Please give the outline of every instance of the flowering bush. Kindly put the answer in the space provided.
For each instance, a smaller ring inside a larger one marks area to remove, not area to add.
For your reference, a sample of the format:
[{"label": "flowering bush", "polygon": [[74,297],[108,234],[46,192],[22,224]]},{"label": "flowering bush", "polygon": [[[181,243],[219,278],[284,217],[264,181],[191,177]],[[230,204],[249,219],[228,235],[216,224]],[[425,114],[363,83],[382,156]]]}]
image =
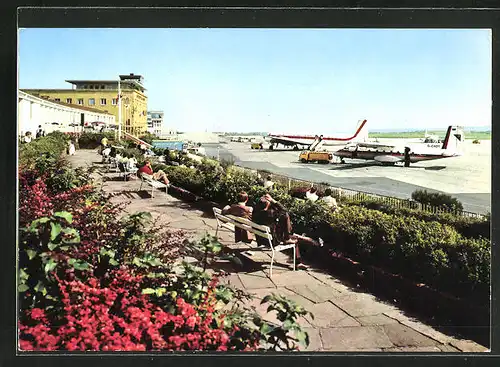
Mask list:
[{"label": "flowering bush", "polygon": [[[217,282],[219,274],[211,277],[202,269],[183,263],[179,269],[178,259],[189,247],[182,232],[170,232],[151,225],[153,220],[149,213],[136,213],[120,218],[121,205],[112,205],[105,196],[92,186],[89,171],[75,172],[65,162],[46,154],[32,165],[22,166],[19,173],[20,181],[19,293],[20,299],[19,346],[22,350],[96,350],[106,351],[183,350],[254,350],[267,347],[270,330],[280,334],[280,339],[272,348],[297,349],[296,342],[307,344],[302,330],[290,327],[305,310],[285,312],[283,325],[272,325],[250,311],[239,306],[239,300],[247,295]],[[202,240],[206,260],[220,252],[220,244]],[[54,179],[62,169],[72,179],[67,181]]]}]

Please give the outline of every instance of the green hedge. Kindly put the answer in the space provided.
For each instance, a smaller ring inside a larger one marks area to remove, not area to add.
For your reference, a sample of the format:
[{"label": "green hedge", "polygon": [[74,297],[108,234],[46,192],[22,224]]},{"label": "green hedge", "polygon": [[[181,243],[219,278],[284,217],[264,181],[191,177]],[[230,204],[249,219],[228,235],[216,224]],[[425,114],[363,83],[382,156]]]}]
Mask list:
[{"label": "green hedge", "polygon": [[438,222],[452,226],[456,230],[465,237],[476,238],[490,238],[490,217],[486,216],[483,218],[471,217],[467,217],[450,213],[433,213],[428,211],[403,207],[399,208],[393,205],[372,199],[368,198],[361,200],[356,199],[342,198],[342,204],[350,206],[361,206],[366,208],[380,211],[384,213],[407,217],[407,216],[416,218],[426,222],[438,221]]},{"label": "green hedge", "polygon": [[46,136],[35,139],[28,143],[22,143],[19,147],[19,165],[24,166],[33,166],[37,159],[48,154],[53,155],[58,157],[65,153],[68,147],[68,144],[70,137],[60,132],[56,131],[48,134]]},{"label": "green hedge", "polygon": [[441,207],[447,210],[458,211],[462,211],[463,207],[462,203],[457,199],[448,194],[432,192],[428,192],[427,190],[417,190],[412,193],[412,199],[420,203],[425,205],[429,205],[437,207]]},{"label": "green hedge", "polygon": [[[322,237],[331,249],[366,264],[374,265],[417,282],[427,284],[439,290],[480,302],[487,302],[489,298],[490,242],[486,237],[488,224],[483,221],[455,216],[451,214],[438,214],[434,215],[411,209],[399,209],[387,207],[383,210],[366,208],[361,205],[349,205],[336,212],[331,211],[324,204],[298,200],[291,197],[285,188],[278,185],[270,194],[289,208],[295,232],[308,234],[315,237]],[[156,166],[166,171],[172,183],[205,198],[224,205],[235,201],[236,195],[241,190],[247,191],[250,197],[250,204],[254,204],[257,199],[267,191],[257,184],[257,177],[235,166],[224,169],[217,163],[205,161],[196,170],[186,167]]]},{"label": "green hedge", "polygon": [[84,132],[79,136],[78,141],[78,145],[80,149],[96,149],[100,144],[101,140],[105,137],[109,140],[110,143],[114,142],[115,136],[114,132],[94,133],[88,132]]}]

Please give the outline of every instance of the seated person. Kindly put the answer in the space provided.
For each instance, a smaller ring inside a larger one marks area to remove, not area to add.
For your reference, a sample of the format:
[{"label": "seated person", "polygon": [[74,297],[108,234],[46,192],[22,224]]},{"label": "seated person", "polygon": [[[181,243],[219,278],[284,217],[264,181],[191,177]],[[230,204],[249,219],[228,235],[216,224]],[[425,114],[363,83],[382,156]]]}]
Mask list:
[{"label": "seated person", "polygon": [[317,189],[315,187],[311,187],[306,193],[306,199],[313,202],[317,201],[319,197],[318,197],[317,193]]},{"label": "seated person", "polygon": [[335,198],[333,197],[332,196],[332,190],[329,188],[327,188],[324,193],[324,196],[319,200],[323,202],[324,202],[331,208],[335,210],[339,207],[338,206]]},{"label": "seated person", "polygon": [[[240,217],[251,220],[253,209],[252,207],[246,205],[248,201],[248,194],[242,190],[238,195],[236,204],[228,205],[222,209],[222,215],[232,215],[236,217]],[[245,230],[235,226],[235,243],[239,242],[243,242],[248,243],[252,242],[252,238],[251,233]]]},{"label": "seated person", "polygon": [[[104,162],[108,160],[111,155],[112,150],[113,148],[106,147],[102,152],[102,162]],[[115,150],[115,156],[116,154],[116,148]]]},{"label": "seated person", "polygon": [[152,176],[154,180],[161,181],[167,185],[169,184],[169,181],[167,175],[163,172],[165,171],[160,170],[156,172],[153,172],[150,161],[146,160],[144,165],[138,169],[138,175],[146,174],[147,175]]},{"label": "seated person", "polygon": [[[268,194],[265,194],[259,201],[255,207],[252,216],[252,221],[258,224],[269,226],[273,237],[273,245],[276,246],[282,243],[291,244],[295,244],[297,268],[301,269],[308,268],[301,262],[301,258],[299,248],[299,242],[303,242],[317,246],[324,246],[321,238],[319,243],[311,238],[301,235],[294,234],[289,214],[283,206]],[[257,235],[256,239],[259,246],[267,246],[267,240]]]},{"label": "seated person", "polygon": [[272,189],[275,183],[272,181],[272,177],[270,175],[266,177],[266,179],[263,184],[264,188],[268,189]]}]

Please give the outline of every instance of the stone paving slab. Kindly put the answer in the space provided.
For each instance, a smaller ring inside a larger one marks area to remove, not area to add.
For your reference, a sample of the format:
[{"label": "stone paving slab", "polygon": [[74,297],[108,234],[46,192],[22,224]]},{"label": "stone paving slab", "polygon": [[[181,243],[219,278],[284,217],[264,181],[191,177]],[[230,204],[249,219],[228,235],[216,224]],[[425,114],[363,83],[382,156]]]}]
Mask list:
[{"label": "stone paving slab", "polygon": [[388,324],[382,326],[382,327],[386,334],[394,345],[398,347],[427,347],[435,345],[435,341],[412,329],[404,325],[398,324]]},{"label": "stone paving slab", "polygon": [[321,328],[320,333],[324,350],[331,351],[357,351],[362,350],[366,351],[373,350],[377,350],[383,348],[389,348],[394,346],[384,331],[382,327],[378,326],[368,326],[364,327],[355,327],[333,328]]},{"label": "stone paving slab", "polygon": [[[315,315],[298,321],[309,334],[311,343],[306,351],[334,351],[363,353],[373,351],[430,353],[439,351],[452,353],[463,352],[485,352],[486,348],[474,342],[445,334],[428,325],[407,316],[397,307],[378,300],[374,296],[354,290],[344,283],[321,270],[312,267],[308,270],[292,271],[289,256],[278,252],[276,260],[285,264],[273,266],[273,277],[269,279],[269,253],[254,258],[248,256],[256,265],[251,270],[235,266],[226,261],[218,261],[211,267],[227,267],[231,273],[221,281],[253,294],[258,297],[247,304],[252,305],[270,321],[275,321],[275,315],[266,315],[266,306],[260,305],[261,298],[272,292],[283,295],[303,306]],[[149,197],[150,190],[139,192],[140,180],[123,181],[118,179],[118,174],[110,173],[103,176],[110,179],[104,182],[103,191],[116,195],[111,199],[115,202],[127,202],[126,212],[149,211],[163,225],[175,229],[183,228],[189,238],[199,238],[206,233],[215,234],[216,220],[189,204],[157,190],[154,198]],[[252,250],[256,244],[240,246],[234,243],[234,232],[222,228],[217,235],[229,251]],[[94,151],[79,150],[75,156],[69,157],[72,164],[81,166],[101,159]],[[210,268],[209,273],[216,271]]]},{"label": "stone paving slab", "polygon": [[305,285],[293,285],[286,287],[296,293],[301,295],[309,300],[314,303],[322,303],[330,300],[336,297],[340,292],[326,285],[320,284],[314,284],[309,286]]}]

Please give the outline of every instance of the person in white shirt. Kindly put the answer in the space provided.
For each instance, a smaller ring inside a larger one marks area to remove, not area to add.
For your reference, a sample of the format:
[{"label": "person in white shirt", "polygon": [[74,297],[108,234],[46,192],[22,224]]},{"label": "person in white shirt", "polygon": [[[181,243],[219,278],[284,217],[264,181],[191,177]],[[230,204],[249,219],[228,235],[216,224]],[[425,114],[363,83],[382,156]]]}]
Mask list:
[{"label": "person in white shirt", "polygon": [[30,143],[32,140],[32,135],[30,131],[28,131],[23,138],[22,142],[25,143]]},{"label": "person in white shirt", "polygon": [[68,150],[68,154],[70,155],[74,155],[76,150],[75,146],[73,141],[71,140],[69,143]]},{"label": "person in white shirt", "polygon": [[325,191],[324,196],[319,200],[323,202],[324,202],[331,208],[335,210],[339,207],[338,206],[335,198],[331,196],[332,194],[332,190],[329,188],[328,187]]},{"label": "person in white shirt", "polygon": [[267,177],[263,184],[264,188],[269,189],[273,188],[274,184],[276,184],[272,181],[272,177],[271,176],[267,176]]},{"label": "person in white shirt", "polygon": [[306,199],[307,199],[313,202],[317,201],[319,197],[318,196],[316,192],[317,192],[317,189],[315,187],[311,187],[306,193]]}]

